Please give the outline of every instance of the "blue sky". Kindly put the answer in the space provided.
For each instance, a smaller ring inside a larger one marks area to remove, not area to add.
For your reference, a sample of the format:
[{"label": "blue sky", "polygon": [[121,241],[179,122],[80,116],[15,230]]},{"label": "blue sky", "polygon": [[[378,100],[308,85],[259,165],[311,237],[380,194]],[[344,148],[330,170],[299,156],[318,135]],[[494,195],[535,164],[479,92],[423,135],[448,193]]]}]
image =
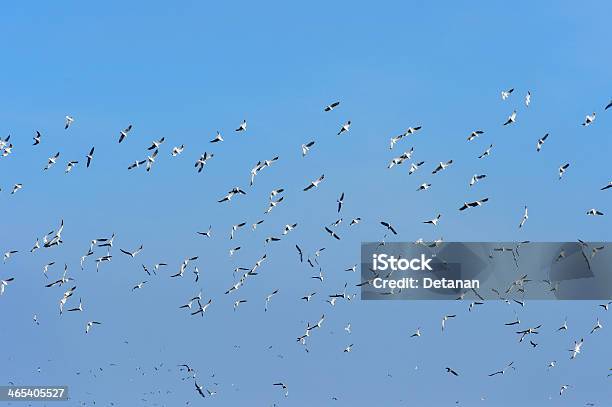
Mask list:
[{"label": "blue sky", "polygon": [[[165,2],[16,4],[4,8],[0,21],[3,63],[0,135],[11,135],[13,154],[0,160],[1,251],[21,251],[0,268],[0,279],[16,277],[0,300],[2,358],[0,383],[69,384],[74,400],[90,405],[200,405],[444,405],[579,405],[610,400],[607,316],[592,302],[532,302],[523,309],[491,302],[469,315],[466,302],[341,302],[333,309],[322,300],[348,283],[354,293],[358,275],[342,271],[359,261],[359,242],[379,240],[385,233],[377,221],[390,220],[400,233],[396,240],[538,241],[611,240],[610,191],[598,190],[609,182],[611,111],[604,112],[611,90],[608,17],[612,6],[605,2],[505,3],[377,2],[375,6],[341,2],[204,3],[186,1],[177,6]],[[56,260],[50,277],[58,277],[65,262],[78,288],[69,305],[83,298],[85,313],[58,317],[57,304],[64,288],[43,288],[42,265]],[[77,264],[92,239],[117,234],[112,260],[97,273],[91,257],[82,272]],[[503,323],[513,319],[515,310],[526,326],[544,324],[538,349],[523,346]],[[232,268],[251,265],[266,252],[269,259],[236,295],[222,294],[233,283]],[[296,262],[295,243],[308,254],[325,246],[321,261],[326,278],[323,284],[309,278],[318,272]],[[167,138],[152,172],[126,170],[135,159],[142,159],[152,139]],[[214,302],[204,319],[191,317],[177,308],[200,290]],[[62,218],[65,224],[62,247],[28,253],[36,238],[57,227]],[[175,366],[183,362],[198,368],[198,382],[219,393],[203,401]],[[340,243],[330,239],[321,228],[337,219],[335,199],[346,192]],[[409,164],[387,170],[389,160],[414,146],[414,160],[427,162],[417,173],[407,176]],[[169,279],[184,258],[197,255],[202,279],[194,284],[191,267],[182,280]],[[323,328],[312,334],[308,354],[294,339],[324,312],[327,317]],[[257,176],[254,187],[248,189],[249,171],[257,161],[279,156],[280,160]],[[256,232],[240,230],[235,243],[228,240],[231,224],[266,219]],[[285,187],[284,202],[265,216],[269,191]],[[389,151],[389,138],[419,124],[424,128]],[[299,227],[280,242],[264,245],[265,236],[280,235],[284,224],[297,222]],[[249,193],[226,205],[215,202],[237,184]],[[462,214],[456,209],[465,201],[490,197],[488,205]],[[193,163],[205,150],[216,154],[200,175],[194,172]],[[566,349],[585,335],[584,353],[570,362]],[[169,263],[156,278],[145,276],[140,264]],[[485,376],[514,360],[518,370],[501,377]],[[324,172],[326,178],[319,189],[304,194],[301,189]],[[442,315],[459,314],[442,336],[438,328]],[[120,254],[118,248],[133,250],[142,243],[145,250],[134,260]],[[436,163],[452,159],[456,162],[445,172],[431,176]],[[84,156],[93,145],[97,149],[91,169],[84,169]],[[43,174],[47,158],[60,151],[58,166]],[[469,189],[468,182],[473,173],[487,173],[487,179]],[[307,158],[301,158],[300,145],[311,140],[317,141]],[[597,111],[596,123],[586,129],[579,125],[590,112]],[[132,123],[134,127],[127,140],[118,146],[119,131]],[[420,222],[443,213],[442,223],[435,229]],[[264,297],[275,289],[281,290],[264,314]],[[90,319],[104,322],[85,337],[84,325]],[[605,327],[598,334],[587,335],[599,315]],[[517,229],[525,204],[531,216],[523,229]],[[271,384],[279,380],[289,384],[289,398]],[[514,108],[519,111],[515,125],[501,126]],[[353,123],[348,135],[335,136],[346,119]],[[534,148],[543,133],[551,133],[540,154]],[[63,174],[67,160],[81,161],[70,175]],[[561,182],[556,169],[567,161],[572,164]],[[206,240],[195,233],[213,226],[213,239]],[[171,158],[172,146],[186,144],[182,156]],[[313,290],[319,294],[308,305],[298,299]],[[218,129],[226,140],[218,146],[209,143]],[[607,215],[587,218],[585,212],[595,206]],[[338,99],[339,109],[323,114],[322,107]],[[468,144],[466,137],[477,128],[486,133]],[[30,146],[36,129],[44,135],[40,146]],[[500,101],[500,90],[516,88],[509,100]],[[68,132],[62,127],[67,113],[76,118]],[[346,223],[358,215],[365,221],[350,230]],[[248,131],[239,135],[232,130],[248,119]],[[249,300],[233,313],[232,302],[240,297]],[[569,332],[554,332],[567,315]],[[427,192],[414,192],[423,181],[434,184]],[[457,379],[443,372],[447,365],[461,372]],[[130,292],[132,285],[149,279],[142,291]],[[533,94],[529,109],[522,102],[527,89]],[[238,244],[243,249],[231,259],[226,252]],[[424,331],[421,339],[408,338],[418,326]],[[560,398],[557,394],[562,383],[573,386]],[[476,159],[492,143],[491,157]],[[23,183],[24,189],[10,196],[14,183]],[[546,372],[549,360],[558,360],[557,368]],[[354,329],[350,336],[342,329],[349,321]],[[341,350],[354,343],[350,355]],[[31,323],[37,313],[41,326]]]}]

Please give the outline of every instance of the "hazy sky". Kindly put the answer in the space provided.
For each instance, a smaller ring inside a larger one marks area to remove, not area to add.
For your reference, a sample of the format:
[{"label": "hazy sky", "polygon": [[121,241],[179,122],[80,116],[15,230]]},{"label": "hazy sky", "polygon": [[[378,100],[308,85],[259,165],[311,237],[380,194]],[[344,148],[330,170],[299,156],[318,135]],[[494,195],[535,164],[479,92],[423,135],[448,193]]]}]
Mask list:
[{"label": "hazy sky", "polygon": [[[0,14],[2,53],[0,136],[12,135],[13,153],[0,159],[0,251],[20,250],[0,268],[0,279],[15,277],[0,300],[0,383],[70,385],[72,404],[129,406],[180,405],[402,405],[577,406],[611,399],[609,314],[592,302],[532,302],[521,306],[490,302],[468,314],[468,302],[340,302],[333,308],[323,300],[348,284],[350,293],[358,293],[359,274],[343,271],[359,261],[360,242],[383,239],[382,219],[392,222],[400,234],[387,240],[504,241],[610,241],[610,191],[600,191],[610,180],[612,109],[604,112],[612,87],[609,21],[612,5],[604,1],[587,2],[377,2],[367,6],[353,2],[129,2],[73,2],[9,5]],[[46,288],[41,266],[55,260],[48,279],[59,278],[65,262],[77,288],[67,307],[83,299],[85,311],[58,316],[58,302],[67,287]],[[91,240],[115,234],[114,258],[96,273],[94,259],[106,253],[100,248],[79,268]],[[523,328],[543,324],[535,350],[504,325],[519,313]],[[223,294],[235,282],[232,269],[251,266],[266,252],[268,259],[237,293]],[[28,253],[37,238],[57,227],[64,219],[63,246]],[[127,170],[128,164],[145,158],[151,141],[166,137],[152,171]],[[319,271],[298,262],[295,243],[308,255],[322,247],[323,284],[311,278]],[[177,366],[186,362],[198,370],[198,383],[219,393],[203,401]],[[202,319],[179,307],[200,291],[214,302]],[[389,170],[389,160],[414,146],[413,161],[427,162],[409,177],[409,163]],[[343,191],[346,196],[336,242],[322,228],[338,219],[335,201]],[[295,339],[325,312],[323,328],[311,332],[307,352]],[[249,186],[249,171],[259,160],[281,157]],[[266,219],[255,233],[246,227],[229,241],[230,225]],[[269,192],[284,187],[284,201],[266,216]],[[423,129],[389,149],[389,138],[419,124]],[[181,279],[170,279],[185,257],[199,256]],[[279,242],[264,244],[266,236],[281,236],[283,225],[298,222],[298,227]],[[192,167],[204,150],[215,154],[200,175]],[[248,191],[228,204],[216,202],[236,185]],[[459,213],[462,202],[489,197],[484,207]],[[583,353],[570,362],[568,348],[584,336]],[[170,264],[156,276],[147,276],[140,265]],[[513,361],[518,370],[490,378],[486,376]],[[444,314],[458,314],[442,335],[439,322]],[[316,191],[301,190],[323,173],[326,179]],[[58,165],[43,173],[47,158],[60,151]],[[432,176],[438,162],[454,159],[453,166]],[[142,243],[145,249],[133,260],[118,250],[134,250]],[[317,140],[309,155],[302,159],[300,144]],[[475,172],[489,177],[471,188],[467,184]],[[119,131],[131,123],[134,128],[120,146]],[[526,204],[531,216],[523,229],[517,229]],[[276,288],[279,292],[264,313],[264,298]],[[335,135],[346,120],[352,120],[351,130],[340,137]],[[516,124],[501,126],[513,109],[518,111]],[[540,153],[535,152],[536,141],[546,133],[550,135]],[[584,116],[596,111],[595,124],[582,128]],[[465,138],[477,128],[486,132],[469,144]],[[85,169],[85,155],[95,145],[92,167]],[[63,174],[68,160],[80,160],[72,173]],[[341,100],[339,109],[324,114],[323,106]],[[171,158],[171,148],[184,143],[184,154]],[[600,218],[584,215],[593,206],[606,214]],[[442,213],[438,227],[420,223]],[[281,381],[289,385],[289,397],[272,384]],[[212,240],[195,234],[213,225]],[[233,132],[244,118],[249,122],[246,133]],[[562,180],[557,179],[559,165],[571,163]],[[103,322],[85,336],[86,321]],[[589,336],[598,316],[605,328]],[[501,101],[501,90],[515,88],[509,100]],[[76,119],[68,131],[63,128],[67,113]],[[43,134],[41,145],[31,146],[36,130]],[[433,183],[429,191],[415,192],[422,182]],[[522,100],[529,89],[533,101],[527,109]],[[209,144],[218,129],[225,142]],[[476,159],[491,144],[495,144],[488,158]],[[234,313],[232,303],[238,299],[248,300]],[[447,365],[461,373],[457,378],[444,372]],[[200,282],[194,283],[193,265],[201,270]],[[23,183],[22,191],[9,195],[14,183]],[[145,279],[149,283],[133,293],[130,288]],[[555,332],[567,316],[569,330]],[[353,217],[364,219],[358,226],[347,227]],[[298,298],[317,291],[309,304]],[[231,258],[227,252],[238,245],[243,248]],[[549,361],[556,360],[559,367],[546,371]],[[419,326],[423,336],[409,338]],[[562,384],[572,386],[559,398]],[[354,343],[351,354],[341,351]],[[342,329],[351,322],[351,335]]]}]

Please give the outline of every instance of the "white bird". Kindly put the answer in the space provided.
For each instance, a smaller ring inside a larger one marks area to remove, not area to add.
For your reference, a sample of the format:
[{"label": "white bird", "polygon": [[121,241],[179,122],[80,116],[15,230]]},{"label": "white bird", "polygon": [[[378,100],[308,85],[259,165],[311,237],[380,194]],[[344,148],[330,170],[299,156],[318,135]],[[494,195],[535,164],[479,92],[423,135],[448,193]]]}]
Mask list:
[{"label": "white bird", "polygon": [[531,93],[532,92],[528,91],[525,97],[525,106],[528,107],[529,107],[529,106],[531,102]]},{"label": "white bird", "polygon": [[438,214],[436,217],[430,220],[424,221],[421,223],[430,224],[431,224],[435,226],[438,225],[439,222],[441,217],[441,214]]},{"label": "white bird", "polygon": [[560,388],[560,394],[559,392],[560,396],[561,396],[565,390],[569,388],[569,385],[562,385]]},{"label": "white bird", "polygon": [[324,179],[324,175],[323,173],[320,177],[313,181],[311,181],[309,185],[303,189],[303,191],[307,191],[313,188],[317,188],[319,185]]},{"label": "white bird", "polygon": [[134,290],[143,288],[143,287],[147,282],[148,281],[143,281],[135,285],[132,289],[133,292]]},{"label": "white bird", "polygon": [[334,102],[326,106],[325,105],[324,111],[327,112],[334,110],[340,103],[339,101],[335,102]]},{"label": "white bird", "polygon": [[410,336],[412,337],[420,337],[421,335],[420,327],[418,327],[416,331]]},{"label": "white bird", "polygon": [[239,127],[234,130],[237,132],[239,132],[246,131],[247,125],[247,124],[246,120],[243,120]]},{"label": "white bird", "polygon": [[74,121],[74,118],[68,115],[66,116],[65,117],[65,129],[68,129]]},{"label": "white bird", "polygon": [[132,252],[127,251],[123,249],[120,249],[121,252],[133,258],[140,253],[143,249],[143,245],[139,245],[141,246],[136,250]]},{"label": "white bird", "polygon": [[476,175],[473,175],[470,181],[469,186],[472,186],[480,180],[485,178],[487,177],[486,174],[481,174],[483,175],[474,174]]},{"label": "white bird", "polygon": [[183,152],[184,148],[184,147],[183,143],[182,145],[173,147],[172,151],[171,153],[173,157],[175,157],[179,155]]},{"label": "white bird", "polygon": [[570,165],[571,164],[567,163],[560,166],[558,171],[559,173],[559,179],[561,179],[565,173],[567,169]]},{"label": "white bird", "polygon": [[350,120],[343,124],[342,126],[338,132],[337,134],[338,136],[345,132],[347,132],[350,130],[351,122]]},{"label": "white bird", "polygon": [[596,113],[594,112],[590,115],[586,115],[584,122],[581,125],[585,127],[588,126],[592,124],[596,117]]},{"label": "white bird", "polygon": [[148,150],[152,150],[157,149],[164,143],[165,139],[165,137],[160,138],[162,139],[152,141],[151,147],[150,145],[147,149]]},{"label": "white bird", "polygon": [[446,321],[450,319],[450,318],[454,318],[457,316],[453,314],[454,315],[446,315],[443,317],[441,325],[442,325],[442,331],[444,331],[446,324],[445,326]]},{"label": "white bird", "polygon": [[515,109],[508,118],[507,121],[503,124],[504,126],[506,125],[515,123],[517,113]]},{"label": "white bird", "polygon": [[245,303],[248,301],[246,300],[236,300],[233,304],[233,308],[235,312],[237,308],[238,308],[241,303]]},{"label": "white bird", "polygon": [[575,341],[574,344],[573,348],[568,351],[572,353],[571,354],[570,359],[575,359],[577,355],[581,353],[581,349],[583,344],[583,339],[580,339],[580,341]]},{"label": "white bird", "polygon": [[411,163],[411,165],[409,171],[409,175],[413,174],[416,170],[426,162],[422,161],[421,162],[415,163]]},{"label": "white bird", "polygon": [[203,232],[197,232],[197,234],[210,238],[212,233],[212,227],[210,224],[209,227],[207,231]]},{"label": "white bird", "polygon": [[592,334],[597,330],[602,328],[603,327],[601,323],[600,322],[599,318],[598,318],[595,325],[594,326],[590,332],[590,334]]},{"label": "white bird", "polygon": [[512,88],[507,90],[501,91],[501,99],[504,100],[508,99],[510,95],[511,95],[514,90],[514,88]]},{"label": "white bird", "polygon": [[87,334],[92,329],[93,325],[99,325],[102,323],[95,321],[89,321],[88,323],[87,321],[85,333]]},{"label": "white bird", "polygon": [[273,208],[274,208],[284,200],[284,197],[280,197],[278,200],[269,202],[269,205],[265,213],[266,214],[270,213]]},{"label": "white bird", "polygon": [[155,162],[155,158],[156,158],[158,154],[158,150],[155,150],[152,155],[148,156],[147,155],[146,171],[149,172]]},{"label": "white bird", "polygon": [[268,304],[274,295],[275,295],[280,291],[277,289],[275,289],[272,293],[266,296],[265,302],[265,306],[264,311],[267,312],[268,308]]},{"label": "white bird", "polygon": [[478,159],[481,159],[491,154],[491,151],[493,147],[493,144],[491,144],[479,157],[478,155]]},{"label": "white bird", "polygon": [[527,220],[528,220],[528,208],[526,205],[524,208],[524,214],[521,221],[519,225],[519,228],[522,228]]},{"label": "white bird", "polygon": [[587,211],[586,214],[592,216],[603,216],[604,214],[604,213],[594,208]]},{"label": "white bird", "polygon": [[194,167],[198,168],[198,174],[202,171],[208,160],[214,157],[214,154],[205,152],[200,157],[196,162],[194,166]]},{"label": "white bird", "polygon": [[14,254],[18,253],[18,251],[16,250],[11,250],[6,252],[5,251],[3,258],[3,262],[5,262]]},{"label": "white bird", "polygon": [[431,184],[425,183],[421,184],[417,189],[417,191],[420,191],[429,189],[431,186]]},{"label": "white bird", "polygon": [[42,170],[47,170],[51,168],[57,161],[58,157],[59,159],[60,153],[58,152],[53,156],[48,158],[48,161],[47,166]]},{"label": "white bird", "polygon": [[287,234],[297,227],[298,224],[296,223],[292,224],[286,224],[285,226],[282,234],[285,235]]},{"label": "white bird", "polygon": [[0,280],[0,295],[3,295],[5,291],[5,288],[8,287],[9,283],[15,280],[13,279],[15,278],[6,278],[8,279]]},{"label": "white bird", "polygon": [[351,323],[348,323],[344,328],[345,331],[349,334],[351,334]]},{"label": "white bird", "polygon": [[74,167],[77,163],[78,165],[78,161],[69,161],[65,170],[65,173],[67,173],[71,172]]},{"label": "white bird", "polygon": [[210,144],[211,143],[223,142],[224,140],[221,135],[219,131],[218,130],[214,139],[210,140]]},{"label": "white bird", "polygon": [[345,348],[344,348],[343,352],[348,353],[352,351],[353,344],[350,344],[350,345]]},{"label": "white bird", "polygon": [[302,157],[305,157],[308,153],[309,152],[311,147],[314,146],[315,142],[316,141],[311,141],[309,142],[301,145],[302,155]]},{"label": "white bird", "polygon": [[484,131],[480,130],[475,130],[477,131],[472,131],[470,135],[468,136],[467,140],[468,142],[471,141],[484,133]]},{"label": "white bird", "polygon": [[537,152],[539,152],[541,149],[544,143],[548,137],[549,135],[549,133],[546,133],[543,137],[538,140],[536,147]]},{"label": "white bird", "polygon": [[119,143],[121,143],[128,135],[132,128],[132,126],[130,123],[125,129],[120,132],[120,136],[118,142]]},{"label": "white bird", "polygon": [[435,174],[446,169],[447,168],[451,165],[453,164],[453,160],[450,160],[446,162],[439,162],[438,166],[432,171],[432,174]]}]

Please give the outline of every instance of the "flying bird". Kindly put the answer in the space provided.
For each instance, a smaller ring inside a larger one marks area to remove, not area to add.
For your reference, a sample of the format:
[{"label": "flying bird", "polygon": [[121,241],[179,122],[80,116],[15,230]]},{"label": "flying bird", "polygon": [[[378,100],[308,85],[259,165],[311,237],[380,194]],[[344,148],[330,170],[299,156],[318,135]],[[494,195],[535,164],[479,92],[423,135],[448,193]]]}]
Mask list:
[{"label": "flying bird", "polygon": [[338,136],[345,132],[348,132],[350,128],[351,124],[351,121],[350,120],[345,123],[345,125],[344,123],[340,129],[337,134]]},{"label": "flying bird", "polygon": [[506,126],[506,125],[515,123],[516,119],[516,117],[517,113],[515,109],[508,118],[507,121],[502,125]]},{"label": "flying bird", "polygon": [[339,107],[340,102],[338,101],[336,102],[334,102],[328,105],[324,108],[324,111],[327,112],[334,110],[338,105]]},{"label": "flying bird", "polygon": [[86,166],[88,169],[90,166],[91,162],[93,159],[95,147],[92,147],[90,151],[86,156],[87,161]]},{"label": "flying bird", "polygon": [[319,178],[313,181],[311,181],[309,185],[303,189],[303,191],[307,191],[313,188],[317,188],[319,185],[324,179],[324,174],[322,174]]},{"label": "flying bird", "polygon": [[128,135],[132,128],[132,127],[131,123],[130,125],[120,132],[118,143],[121,143]]},{"label": "flying bird", "polygon": [[539,152],[544,144],[549,135],[549,133],[546,133],[545,135],[538,140],[536,147],[536,151]]}]

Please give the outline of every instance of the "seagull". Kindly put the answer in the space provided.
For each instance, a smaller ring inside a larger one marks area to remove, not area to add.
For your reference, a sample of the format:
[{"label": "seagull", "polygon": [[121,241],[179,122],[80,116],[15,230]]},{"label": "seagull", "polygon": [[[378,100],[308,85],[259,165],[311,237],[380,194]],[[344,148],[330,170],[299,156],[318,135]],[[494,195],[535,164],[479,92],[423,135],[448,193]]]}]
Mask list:
[{"label": "seagull", "polygon": [[476,175],[473,175],[470,181],[469,186],[472,186],[480,180],[486,178],[486,174],[481,174],[483,175],[474,174]]},{"label": "seagull", "polygon": [[311,181],[309,185],[303,189],[303,191],[307,191],[313,188],[314,186],[314,188],[318,187],[320,183],[324,180],[324,174],[322,174],[319,178],[313,181]]},{"label": "seagull", "polygon": [[93,158],[95,147],[92,147],[89,153],[89,154],[86,155],[87,161],[86,167],[89,168],[92,160],[93,160]]},{"label": "seagull", "polygon": [[484,133],[485,132],[481,130],[478,130],[471,132],[467,139],[468,142],[471,141]]},{"label": "seagull", "polygon": [[525,204],[524,210],[524,214],[521,221],[519,225],[519,228],[522,228],[527,220],[528,218],[528,208]]},{"label": "seagull", "polygon": [[282,234],[285,235],[287,234],[297,227],[298,224],[296,223],[292,224],[286,224],[285,226]]},{"label": "seagull", "polygon": [[338,136],[345,132],[348,132],[350,128],[351,124],[351,121],[349,120],[343,125],[342,126],[337,134]]},{"label": "seagull", "polygon": [[143,245],[139,245],[141,246],[136,250],[134,252],[130,252],[123,249],[120,249],[121,252],[133,258],[140,253],[143,249]]},{"label": "seagull", "polygon": [[351,334],[351,323],[348,323],[344,328],[345,331],[349,334]]},{"label": "seagull", "polygon": [[500,374],[504,375],[506,370],[509,368],[511,368],[516,369],[512,366],[514,362],[511,362],[503,369],[495,372],[488,375],[490,377]]},{"label": "seagull", "polygon": [[563,325],[557,329],[557,331],[566,330],[568,330],[567,319],[567,317],[564,321]]},{"label": "seagull", "polygon": [[51,168],[56,162],[60,155],[60,153],[58,152],[53,156],[48,158],[48,162],[47,165],[43,170],[47,170]]},{"label": "seagull", "polygon": [[559,179],[561,179],[566,171],[567,169],[570,165],[571,164],[567,163],[559,167]]},{"label": "seagull", "polygon": [[83,299],[79,298],[79,303],[78,307],[66,310],[68,311],[66,312],[83,312],[83,305],[82,300]]},{"label": "seagull", "polygon": [[471,202],[465,202],[462,207],[459,208],[460,211],[470,208],[481,206],[486,202],[488,202],[489,198],[483,198],[483,199]]},{"label": "seagull", "polygon": [[602,246],[598,247],[593,247],[592,250],[590,257],[590,259],[593,259],[598,252],[606,248],[604,247],[606,246]]},{"label": "seagull", "polygon": [[46,278],[48,278],[47,273],[49,269],[49,267],[53,266],[56,263],[54,262],[49,262],[51,263],[47,263],[43,268],[43,274],[44,274]]},{"label": "seagull", "polygon": [[311,141],[309,142],[301,145],[302,155],[302,157],[305,157],[308,153],[309,152],[311,147],[315,144],[315,141]]},{"label": "seagull", "polygon": [[453,163],[453,160],[450,160],[446,162],[440,162],[438,166],[436,167],[432,173],[433,174],[435,174],[440,171],[444,170],[448,167]]},{"label": "seagull", "polygon": [[67,173],[71,172],[74,167],[77,163],[78,165],[78,161],[69,161],[65,170],[65,173]]},{"label": "seagull", "polygon": [[272,209],[282,202],[284,199],[284,197],[280,197],[278,200],[269,202],[269,206],[265,212],[265,214],[270,213]]},{"label": "seagull", "polygon": [[343,191],[342,193],[338,200],[337,199],[338,207],[337,212],[340,213],[342,206],[344,202],[344,197],[345,195]]},{"label": "seagull", "polygon": [[612,107],[612,98],[608,103],[604,109],[605,110],[606,110],[611,107]]},{"label": "seagull", "polygon": [[204,390],[204,386],[200,385],[198,385],[197,381],[194,381],[195,387],[198,393],[200,394],[202,398],[205,398]]},{"label": "seagull", "polygon": [[508,118],[507,121],[503,124],[504,126],[506,125],[515,123],[517,113],[515,109]]},{"label": "seagull", "polygon": [[202,171],[208,160],[215,156],[213,155],[215,154],[204,152],[206,153],[202,154],[195,164],[194,167],[198,168],[198,174]]},{"label": "seagull", "polygon": [[444,331],[445,327],[445,322],[451,318],[455,318],[457,316],[453,314],[454,315],[445,315],[442,320],[441,324],[442,328],[442,331]]},{"label": "seagull", "polygon": [[360,223],[361,219],[360,217],[356,217],[358,218],[353,218],[350,223],[349,226],[352,226],[357,224]]},{"label": "seagull", "polygon": [[317,293],[315,292],[312,293],[307,295],[303,297],[301,297],[301,299],[307,301],[305,302],[310,302],[311,298]]},{"label": "seagull", "polygon": [[146,149],[148,150],[152,150],[157,149],[164,143],[165,139],[165,137],[162,137],[162,138],[158,140],[154,140],[151,145],[151,146]]},{"label": "seagull", "polygon": [[184,145],[180,145],[182,146],[177,146],[173,147],[171,154],[174,157],[181,154],[182,153],[184,149]]},{"label": "seagull", "polygon": [[421,184],[417,189],[417,191],[420,191],[429,189],[431,186],[431,184],[425,183]]},{"label": "seagull", "polygon": [[[209,299],[209,300],[206,304],[202,305],[199,298],[196,297],[199,307],[196,311],[191,313],[191,315],[201,314],[201,315],[203,318],[204,314],[209,306],[211,305],[212,301],[212,299]],[[191,306],[188,307],[191,308]],[[187,303],[190,304],[192,303]]]},{"label": "seagull", "polygon": [[423,127],[421,126],[417,126],[415,127],[410,127],[404,132],[403,136],[406,136],[414,134]]},{"label": "seagull", "polygon": [[232,256],[242,248],[239,246],[237,247],[233,248],[229,250],[229,254],[230,258]]},{"label": "seagull", "polygon": [[389,230],[395,235],[397,235],[398,234],[393,226],[389,223],[385,221],[381,221],[380,224],[385,227]]},{"label": "seagull", "polygon": [[431,224],[435,226],[438,225],[439,221],[441,217],[441,214],[438,214],[435,218],[430,220],[424,221],[421,223],[430,224]]},{"label": "seagull", "polygon": [[599,306],[603,308],[606,311],[610,310],[609,309],[609,307],[612,303],[612,301],[609,302],[605,304],[599,304]]},{"label": "seagull", "polygon": [[273,296],[277,294],[280,291],[277,289],[275,289],[272,293],[266,296],[265,302],[265,306],[264,311],[267,312],[268,308],[268,304]]},{"label": "seagull", "polygon": [[210,144],[211,143],[223,142],[224,140],[221,135],[219,131],[217,131],[217,133],[214,139],[210,140]]},{"label": "seagull", "polygon": [[324,111],[327,112],[334,110],[340,103],[340,102],[336,101],[338,102],[334,102],[328,105],[324,108]]},{"label": "seagull", "polygon": [[132,125],[130,123],[130,125],[120,132],[120,136],[118,142],[120,143],[126,138],[128,134],[131,130],[132,129]]},{"label": "seagull", "polygon": [[594,112],[590,115],[586,115],[584,122],[581,125],[585,127],[588,126],[592,124],[596,117],[596,113]]},{"label": "seagull", "polygon": [[285,389],[285,397],[289,396],[288,395],[288,386],[281,382],[278,383],[275,383],[272,385],[277,386],[281,386],[284,391]]},{"label": "seagull", "polygon": [[409,175],[410,175],[416,171],[419,167],[425,163],[424,161],[420,161],[422,162],[415,163],[411,163],[411,165],[409,171]]},{"label": "seagull", "polygon": [[560,394],[559,392],[560,396],[561,396],[565,390],[569,388],[569,385],[562,385],[560,388]]},{"label": "seagull", "polygon": [[549,362],[549,363],[547,367],[548,370],[555,367],[556,363],[556,361],[553,361]]},{"label": "seagull", "polygon": [[299,255],[300,261],[302,264],[303,260],[303,253],[300,247],[296,244],[295,246]]},{"label": "seagull", "polygon": [[18,251],[16,250],[11,250],[6,252],[5,251],[3,258],[3,262],[5,262],[14,254],[18,253]]},{"label": "seagull", "polygon": [[421,336],[420,327],[416,328],[418,329],[409,337],[419,337]]},{"label": "seagull", "polygon": [[550,133],[546,133],[543,137],[538,140],[536,147],[537,152],[539,152],[541,149],[546,139],[548,138],[549,134]]},{"label": "seagull", "polygon": [[608,183],[609,184],[600,189],[600,190],[604,191],[602,190],[606,190],[612,188],[612,181],[611,181]]},{"label": "seagull", "polygon": [[531,102],[531,93],[532,92],[528,91],[526,96],[525,97],[525,106],[528,107],[529,107],[529,106]]},{"label": "seagull", "polygon": [[155,159],[158,153],[158,150],[155,150],[151,156],[147,156],[146,169],[147,172],[149,172],[151,168],[155,161]]},{"label": "seagull", "polygon": [[491,154],[491,149],[493,148],[493,144],[492,144],[477,158],[481,159]]},{"label": "seagull", "polygon": [[258,225],[262,224],[264,221],[265,220],[260,220],[256,222],[251,225],[252,230],[255,231]]},{"label": "seagull", "polygon": [[65,129],[68,129],[74,121],[74,118],[68,115],[66,116],[65,117]]},{"label": "seagull", "polygon": [[234,232],[238,231],[237,230],[247,224],[245,223],[247,222],[242,222],[242,223],[234,225],[232,225],[230,236],[230,240],[232,240],[234,236]]},{"label": "seagull", "polygon": [[603,327],[601,323],[600,322],[599,318],[598,318],[595,325],[594,326],[590,332],[590,334],[592,334],[597,330],[602,328]]},{"label": "seagull", "polygon": [[603,216],[604,214],[600,211],[596,209],[591,209],[587,211],[586,214],[592,216]]},{"label": "seagull", "polygon": [[235,312],[237,308],[238,308],[241,303],[245,303],[248,301],[246,300],[236,300],[233,305],[233,308]]},{"label": "seagull", "polygon": [[572,353],[571,354],[570,359],[575,359],[577,355],[581,353],[581,349],[583,344],[583,339],[580,339],[580,341],[575,341],[574,344],[573,348],[568,351]]},{"label": "seagull", "polygon": [[450,373],[454,375],[454,376],[458,376],[458,373],[454,370],[451,368],[447,367],[445,368],[447,373]]},{"label": "seagull", "polygon": [[239,132],[246,131],[247,125],[247,124],[246,120],[243,120],[239,127],[234,130],[237,132]]},{"label": "seagull", "polygon": [[331,235],[329,236],[331,236],[336,239],[339,240],[341,239],[335,232],[327,227],[324,227],[325,231]]},{"label": "seagull", "polygon": [[501,92],[501,96],[502,100],[504,100],[508,99],[510,95],[511,95],[514,90],[514,88],[512,88]]},{"label": "seagull", "polygon": [[415,148],[411,148],[410,150],[403,153],[399,156],[392,159],[388,165],[389,169],[397,165],[401,165],[405,161],[410,159]]},{"label": "seagull", "polygon": [[348,353],[352,351],[353,344],[350,344],[350,345],[346,347],[343,351],[343,352]]},{"label": "seagull", "polygon": [[40,144],[41,140],[41,133],[38,131],[36,131],[36,134],[33,139],[34,141],[33,146]]},{"label": "seagull", "polygon": [[137,160],[135,161],[129,167],[128,165],[128,170],[130,170],[138,167],[145,164],[148,161],[146,160],[139,161]]},{"label": "seagull", "polygon": [[88,323],[87,321],[85,333],[87,334],[92,329],[93,325],[99,325],[102,323],[95,321],[89,321]]},{"label": "seagull", "polygon": [[207,231],[203,232],[197,232],[197,234],[210,238],[211,236],[212,231],[212,227],[210,224],[209,227]]},{"label": "seagull", "polygon": [[3,295],[5,291],[5,289],[9,284],[10,282],[14,281],[14,278],[6,278],[8,279],[0,280],[0,295]]}]

